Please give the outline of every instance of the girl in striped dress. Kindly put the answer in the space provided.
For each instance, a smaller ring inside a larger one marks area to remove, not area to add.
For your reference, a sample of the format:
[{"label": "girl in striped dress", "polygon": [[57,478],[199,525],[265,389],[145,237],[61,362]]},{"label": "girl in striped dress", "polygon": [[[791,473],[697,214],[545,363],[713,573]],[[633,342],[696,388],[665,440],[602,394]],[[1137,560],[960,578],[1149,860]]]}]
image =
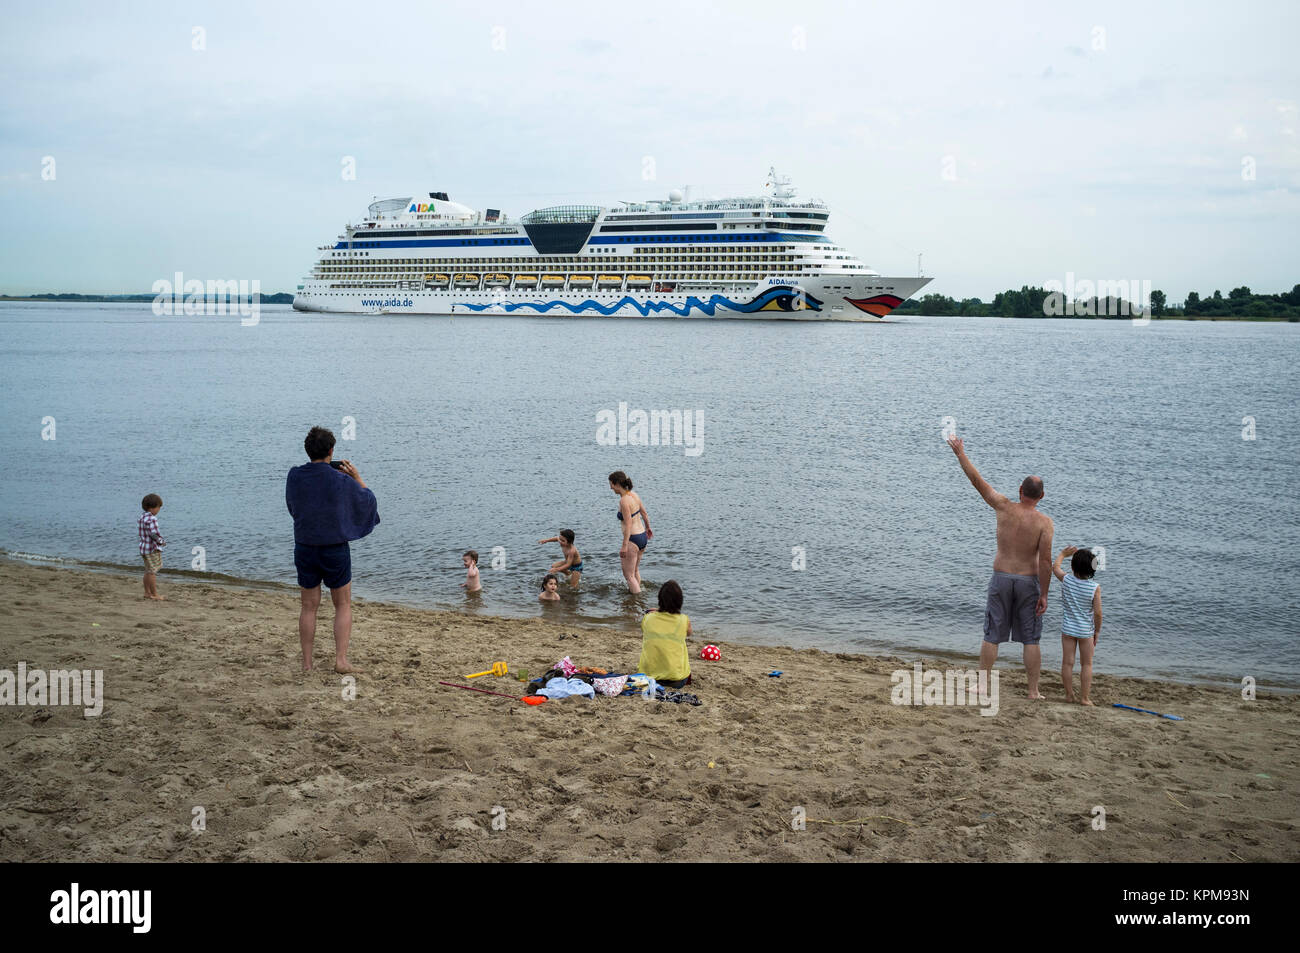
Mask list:
[{"label": "girl in striped dress", "polygon": [[[1090,694],[1093,659],[1102,623],[1101,597],[1099,585],[1093,578],[1095,572],[1094,555],[1090,550],[1067,546],[1055,559],[1052,569],[1061,586],[1063,610],[1062,633],[1062,665],[1061,672],[1067,702],[1075,702],[1072,681],[1076,645],[1080,656],[1081,680],[1081,704],[1091,706]],[[1071,556],[1071,571],[1068,575],[1062,568],[1062,561],[1066,556]]]}]

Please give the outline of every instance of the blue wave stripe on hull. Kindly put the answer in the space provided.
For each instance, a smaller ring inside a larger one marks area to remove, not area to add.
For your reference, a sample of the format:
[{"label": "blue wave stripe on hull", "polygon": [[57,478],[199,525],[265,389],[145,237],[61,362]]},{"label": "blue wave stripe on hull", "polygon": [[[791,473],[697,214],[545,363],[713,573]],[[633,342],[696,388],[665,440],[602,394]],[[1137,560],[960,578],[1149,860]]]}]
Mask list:
[{"label": "blue wave stripe on hull", "polygon": [[[642,302],[629,296],[609,305],[602,305],[590,298],[576,305],[565,301],[497,303],[477,304],[457,301],[457,305],[476,311],[483,311],[498,307],[508,312],[529,308],[540,314],[558,306],[576,314],[589,310],[608,316],[625,307],[631,307],[643,316],[668,311],[684,317],[694,309],[714,317],[718,309],[723,308],[740,313],[752,313],[763,310],[771,303],[780,299],[793,299],[797,296],[787,288],[774,288],[765,292],[748,302],[739,303],[719,294],[712,295],[706,302],[691,295],[681,306],[668,301]],[[823,302],[809,295],[804,295],[808,310],[819,311]],[[782,306],[780,310],[784,312],[796,310]]]}]

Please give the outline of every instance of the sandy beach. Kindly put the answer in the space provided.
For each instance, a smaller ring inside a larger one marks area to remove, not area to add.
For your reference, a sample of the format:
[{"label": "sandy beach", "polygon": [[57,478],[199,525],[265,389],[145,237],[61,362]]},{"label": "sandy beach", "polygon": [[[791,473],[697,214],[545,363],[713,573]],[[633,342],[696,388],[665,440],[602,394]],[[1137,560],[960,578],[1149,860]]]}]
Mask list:
[{"label": "sandy beach", "polygon": [[[1251,702],[1234,689],[1098,676],[1093,710],[1065,704],[1056,672],[1044,672],[1045,703],[1028,701],[1018,648],[1003,654],[998,715],[983,717],[975,707],[893,705],[890,674],[917,661],[721,643],[721,662],[692,661],[700,707],[627,698],[565,699],[538,706],[439,686],[502,660],[537,675],[565,654],[579,664],[629,671],[637,664],[641,634],[429,611],[358,600],[351,654],[360,672],[353,701],[332,671],[331,608],[321,608],[315,673],[299,673],[296,590],[160,581],[167,603],[144,601],[138,576],[0,562],[0,669],[103,669],[105,702],[99,718],[72,707],[0,706],[0,861],[550,860],[1069,861],[1294,861],[1300,858],[1299,700],[1264,690]],[[493,691],[521,693],[521,682],[488,676],[471,683]],[[1112,701],[1184,716],[1180,723],[1111,707]],[[207,829],[192,828],[199,807]]]}]

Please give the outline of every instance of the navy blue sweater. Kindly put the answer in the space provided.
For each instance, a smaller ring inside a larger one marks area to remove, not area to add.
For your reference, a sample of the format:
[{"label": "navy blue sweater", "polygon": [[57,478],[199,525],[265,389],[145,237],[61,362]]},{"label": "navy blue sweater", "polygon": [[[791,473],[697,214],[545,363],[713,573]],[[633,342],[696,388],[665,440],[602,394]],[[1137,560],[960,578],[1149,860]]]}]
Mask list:
[{"label": "navy blue sweater", "polygon": [[369,534],[380,521],[375,494],[326,462],[310,462],[290,470],[286,481],[286,503],[294,522],[294,543],[312,545],[333,545],[362,538]]}]

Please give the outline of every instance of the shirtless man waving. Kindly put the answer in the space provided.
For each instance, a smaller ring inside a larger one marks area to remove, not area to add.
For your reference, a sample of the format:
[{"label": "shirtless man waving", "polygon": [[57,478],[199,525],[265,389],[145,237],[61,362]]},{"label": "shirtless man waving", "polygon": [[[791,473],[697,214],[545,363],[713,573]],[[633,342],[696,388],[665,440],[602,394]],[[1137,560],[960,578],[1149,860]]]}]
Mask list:
[{"label": "shirtless man waving", "polygon": [[988,585],[984,635],[980,656],[980,669],[991,670],[997,657],[999,644],[1010,639],[1023,643],[1030,699],[1042,699],[1038,686],[1041,663],[1040,637],[1052,570],[1053,521],[1036,509],[1044,494],[1042,479],[1036,476],[1027,476],[1020,486],[1018,501],[1014,502],[992,488],[965,454],[962,440],[954,436],[947,439],[968,479],[983,498],[997,513],[997,549],[993,565],[993,577]]}]

